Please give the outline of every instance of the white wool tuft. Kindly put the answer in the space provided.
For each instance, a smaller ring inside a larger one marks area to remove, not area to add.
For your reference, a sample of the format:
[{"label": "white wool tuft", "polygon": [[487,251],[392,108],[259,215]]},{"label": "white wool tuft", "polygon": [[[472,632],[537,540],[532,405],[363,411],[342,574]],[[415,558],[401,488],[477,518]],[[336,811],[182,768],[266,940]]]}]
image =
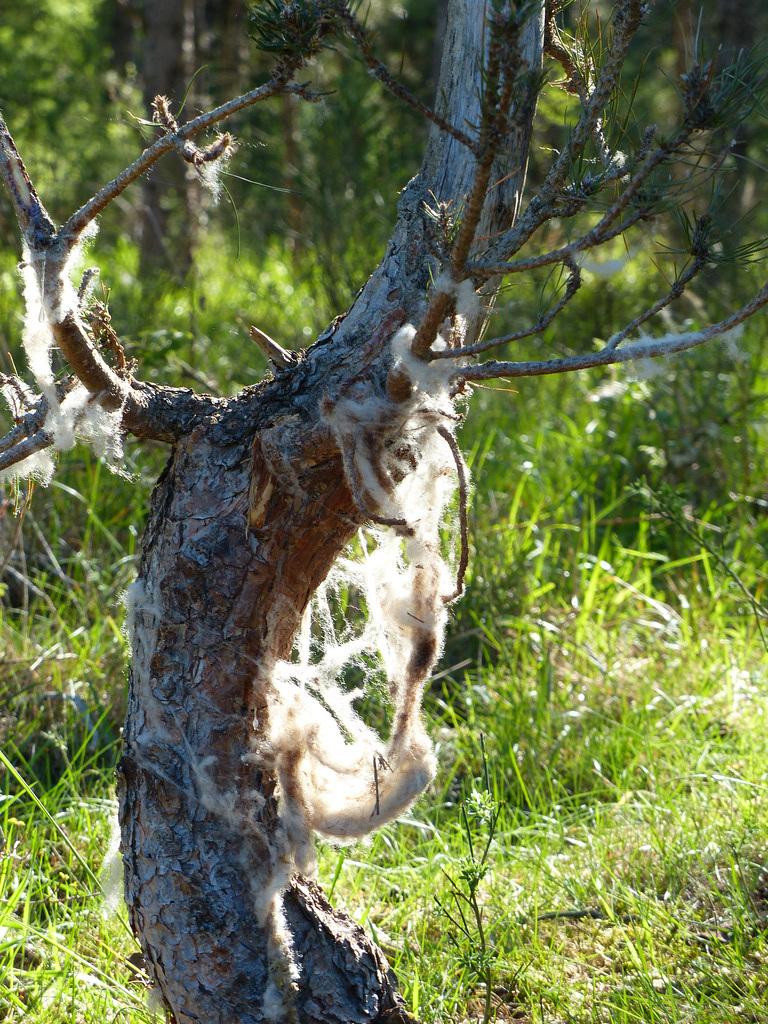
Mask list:
[{"label": "white wool tuft", "polygon": [[120,850],[121,833],[116,805],[110,817],[110,839],[102,865],[99,880],[103,898],[102,909],[102,916],[106,918],[115,915],[123,899],[123,885],[124,873],[122,857]]},{"label": "white wool tuft", "polygon": [[747,357],[747,353],[739,344],[742,338],[744,331],[744,324],[742,323],[723,333],[720,337],[720,339],[727,354],[734,362],[743,362]]},{"label": "white wool tuft", "polygon": [[202,185],[209,192],[215,205],[220,201],[223,188],[221,181],[221,176],[234,152],[234,147],[228,147],[221,156],[214,160],[207,161],[197,166],[196,170]]},{"label": "white wool tuft", "polygon": [[146,990],[146,1007],[148,1012],[153,1016],[164,1012],[164,1004],[162,992],[159,986],[155,983]]},{"label": "white wool tuft", "polygon": [[54,462],[48,450],[43,450],[32,455],[20,462],[0,471],[0,483],[19,480],[21,478],[31,478],[36,480],[43,486],[48,486],[53,476],[55,468]]},{"label": "white wool tuft", "polygon": [[275,1022],[283,1020],[285,1009],[283,1000],[274,980],[270,978],[265,991],[262,1004],[262,1012],[266,1020]]},{"label": "white wool tuft", "polygon": [[[81,261],[88,243],[94,238],[98,227],[92,222],[66,261],[55,261],[45,252],[33,252],[26,247],[21,268],[26,309],[23,334],[23,342],[28,364],[37,385],[48,401],[49,411],[45,426],[53,435],[53,450],[67,450],[73,447],[77,439],[88,441],[111,468],[123,458],[121,430],[122,409],[107,413],[81,384],[77,384],[59,401],[51,360],[55,340],[51,324],[60,322],[69,314],[76,311],[78,303],[72,275]],[[31,456],[7,470],[3,477],[34,476],[47,485],[53,473],[53,463],[49,452]]]},{"label": "white wool tuft", "polygon": [[52,406],[58,405],[54,384],[54,379],[51,367],[50,353],[55,341],[50,326],[50,320],[46,312],[46,283],[47,258],[46,253],[32,253],[25,245],[22,267],[26,313],[24,322],[23,341],[25,352],[30,369],[37,384]]},{"label": "white wool tuft", "polygon": [[481,305],[480,298],[471,279],[466,279],[459,284],[457,291],[456,304],[457,315],[469,321],[481,313]]},{"label": "white wool tuft", "polygon": [[455,281],[448,270],[443,270],[433,279],[433,289],[435,293],[445,293],[453,296],[458,291],[459,283]]},{"label": "white wool tuft", "polygon": [[[348,395],[323,412],[337,439],[350,485],[364,512],[382,520],[382,525],[359,533],[356,558],[341,558],[305,613],[296,646],[296,661],[276,663],[270,675],[273,689],[268,728],[256,756],[278,776],[281,814],[297,863],[311,864],[311,832],[341,843],[354,841],[403,814],[434,778],[437,763],[420,713],[423,691],[442,646],[446,617],[446,599],[454,589],[451,569],[443,553],[443,532],[457,480],[453,452],[438,430],[452,430],[457,419],[449,393],[452,368],[415,359],[409,349],[416,330],[410,324],[398,331],[391,341],[391,354],[415,386],[406,403],[363,394]],[[354,704],[384,676],[391,709],[391,730],[387,741],[361,720]],[[337,637],[328,595],[357,592],[368,615],[361,631]],[[362,687],[349,691],[340,680],[350,664],[364,672]]]},{"label": "white wool tuft", "polygon": [[463,321],[470,321],[482,313],[482,306],[480,298],[471,279],[467,278],[457,283],[448,271],[441,271],[434,280],[433,285],[434,292],[445,293],[456,297],[456,314]]},{"label": "white wool tuft", "polygon": [[431,405],[442,401],[449,418],[453,413],[453,406],[450,397],[451,378],[456,374],[456,367],[453,360],[434,360],[429,362],[416,358],[411,351],[411,345],[416,333],[414,326],[405,325],[394,336],[391,342],[392,351],[397,361],[399,361],[420,393],[421,399]]}]

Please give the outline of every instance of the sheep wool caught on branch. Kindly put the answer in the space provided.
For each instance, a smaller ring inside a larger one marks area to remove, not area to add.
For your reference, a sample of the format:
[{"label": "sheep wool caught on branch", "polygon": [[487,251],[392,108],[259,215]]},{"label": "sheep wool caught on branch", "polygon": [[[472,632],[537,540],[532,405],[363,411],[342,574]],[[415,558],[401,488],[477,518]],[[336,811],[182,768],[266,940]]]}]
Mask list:
[{"label": "sheep wool caught on branch", "polygon": [[50,452],[70,450],[79,439],[90,443],[98,455],[114,470],[122,458],[122,405],[110,410],[104,408],[82,383],[74,379],[66,383],[56,383],[51,355],[57,344],[51,325],[79,315],[79,296],[72,282],[72,276],[82,261],[86,248],[96,236],[97,227],[94,221],[83,233],[79,240],[64,256],[54,247],[37,251],[25,244],[20,268],[24,286],[25,313],[22,340],[29,369],[47,404],[46,430],[51,442],[45,449],[31,454],[0,472],[0,480],[31,476],[48,485],[56,468]]},{"label": "sheep wool caught on branch", "polygon": [[[453,590],[453,576],[442,550],[441,531],[448,525],[447,510],[456,488],[457,473],[452,450],[437,428],[453,430],[457,417],[449,393],[449,374],[410,357],[409,346],[415,332],[410,325],[399,330],[390,343],[395,361],[411,374],[412,391],[404,403],[350,393],[323,411],[343,454],[346,478],[362,509],[377,525],[360,533],[356,559],[340,558],[305,613],[298,641],[298,661],[277,663],[272,674],[275,686],[268,728],[260,753],[279,776],[283,813],[290,819],[303,847],[309,829],[340,842],[366,835],[404,812],[429,783],[435,773],[435,761],[421,715],[422,693],[432,667],[442,649],[447,601]],[[352,705],[364,696],[365,689],[346,690],[338,681],[344,667],[372,654],[380,656],[392,709],[391,736],[386,743],[359,718]],[[369,621],[358,636],[337,638],[327,593],[347,587],[357,588],[363,597]],[[320,629],[312,633],[313,615]]]}]

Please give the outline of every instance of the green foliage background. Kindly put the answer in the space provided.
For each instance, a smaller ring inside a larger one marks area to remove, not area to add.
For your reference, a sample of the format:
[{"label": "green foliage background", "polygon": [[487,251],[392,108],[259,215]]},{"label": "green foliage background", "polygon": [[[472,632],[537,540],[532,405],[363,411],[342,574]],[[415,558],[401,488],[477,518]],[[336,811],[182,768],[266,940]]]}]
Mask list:
[{"label": "green foliage background", "polygon": [[[482,980],[467,946],[433,900],[466,865],[467,849],[457,807],[485,784],[501,807],[486,877],[477,889],[495,950],[493,1005],[501,1018],[536,1021],[768,1020],[765,984],[765,766],[766,650],[761,634],[766,584],[765,320],[760,317],[737,339],[654,366],[612,368],[475,390],[461,439],[475,478],[468,594],[456,610],[443,664],[426,700],[443,767],[437,787],[408,825],[385,830],[365,852],[323,851],[321,873],[336,900],[372,928],[394,961],[414,1012],[429,1020],[482,1012]],[[150,492],[167,454],[129,441],[124,475],[112,475],[82,447],[63,455],[52,487],[0,494],[0,559],[16,572],[0,582],[0,822],[7,840],[0,868],[0,1016],[45,1021],[144,1018],[142,979],[126,962],[134,948],[121,924],[101,919],[93,891],[103,852],[122,712],[126,661],[120,595],[131,580]],[[308,344],[348,304],[384,251],[399,190],[418,167],[426,127],[387,96],[341,44],[313,67],[314,84],[334,91],[320,105],[293,110],[297,165],[287,169],[285,110],[259,107],[235,125],[241,144],[218,208],[208,203],[189,274],[180,279],[173,257],[150,276],[140,271],[137,189],[106,213],[88,261],[100,266],[116,328],[143,376],[230,393],[262,377],[267,366],[247,335],[253,322],[290,348]],[[107,0],[28,0],[0,16],[0,104],[45,204],[61,220],[136,155],[145,132],[137,59],[114,64],[117,5]],[[562,355],[605,339],[663,290],[680,229],[657,224],[627,250],[619,243],[584,267],[585,285],[562,319],[522,351]],[[639,123],[672,118],[686,4],[660,5],[627,73],[647,72],[634,100]],[[383,53],[412,89],[431,96],[436,4],[415,0],[396,7],[370,5]],[[759,111],[729,162],[729,183],[714,205],[728,238],[765,233],[763,156],[766,135]],[[692,329],[718,318],[758,289],[765,266],[751,263],[711,272],[673,314],[675,328]],[[16,222],[0,196],[0,370],[20,366],[21,306]],[[503,290],[493,328],[532,322],[555,285],[543,275]],[[544,92],[530,174],[534,188],[563,126],[564,94],[551,87]],[[597,911],[588,925],[541,918],[547,911],[578,907]],[[214,53],[202,75],[213,100],[223,78]],[[254,50],[243,76],[249,84],[265,72]],[[483,772],[479,735],[485,734],[489,775]],[[171,214],[181,218],[182,202],[169,195]],[[691,211],[711,197],[691,196]]]}]

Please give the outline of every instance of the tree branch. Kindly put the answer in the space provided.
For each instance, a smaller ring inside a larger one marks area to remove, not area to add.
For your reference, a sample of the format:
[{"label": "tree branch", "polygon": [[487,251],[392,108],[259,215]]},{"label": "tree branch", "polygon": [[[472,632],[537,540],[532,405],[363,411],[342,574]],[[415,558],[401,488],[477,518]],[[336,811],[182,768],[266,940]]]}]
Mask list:
[{"label": "tree branch", "polygon": [[166,153],[175,148],[182,148],[189,139],[247,107],[251,106],[283,91],[303,61],[297,58],[281,63],[266,83],[219,106],[187,122],[176,131],[165,134],[143,152],[140,157],[118,175],[77,211],[62,227],[60,233],[64,237],[76,241],[87,226],[113,200],[144,173]]},{"label": "tree branch", "polygon": [[11,435],[6,435],[0,442],[0,472],[53,445],[54,441],[54,434],[45,430],[38,430],[37,432],[10,446],[5,445]]},{"label": "tree branch", "polygon": [[490,360],[476,366],[459,368],[454,376],[457,381],[487,380],[502,377],[516,377],[535,376],[566,372],[606,365],[670,355],[691,349],[728,332],[751,317],[768,303],[768,282],[757,295],[748,303],[726,318],[699,331],[668,335],[659,338],[637,341],[619,348],[610,342],[597,352],[549,360],[525,362],[506,362]]},{"label": "tree branch", "polygon": [[615,9],[613,35],[606,60],[594,87],[588,96],[579,120],[570,133],[567,144],[551,167],[541,187],[515,225],[495,242],[492,251],[495,258],[512,256],[547,219],[555,215],[554,207],[561,200],[564,186],[573,161],[583,150],[592,135],[606,105],[617,87],[630,43],[640,26],[645,5],[639,0],[620,0]]},{"label": "tree branch", "polygon": [[571,260],[566,258],[563,262],[568,266],[571,272],[567,282],[565,292],[555,305],[545,314],[540,316],[532,327],[522,329],[511,334],[486,340],[472,345],[458,348],[437,350],[431,352],[430,359],[469,357],[499,346],[527,338],[541,333],[552,323],[562,310],[573,297],[581,286],[581,272],[578,266]]},{"label": "tree branch", "polygon": [[682,295],[687,285],[708,265],[705,258],[695,258],[691,264],[675,281],[666,295],[661,298],[645,311],[634,319],[611,338],[606,345],[606,350],[615,349],[625,338]]},{"label": "tree branch", "polygon": [[53,222],[38,197],[1,113],[0,114],[0,175],[8,193],[24,234],[34,250],[45,248],[55,235],[56,230]]},{"label": "tree branch", "polygon": [[403,102],[415,109],[419,114],[474,153],[478,155],[478,142],[448,121],[433,109],[422,103],[393,76],[389,70],[376,56],[368,34],[360,24],[343,0],[338,0],[335,5],[336,11],[365,62],[375,77],[394,95]]},{"label": "tree branch", "polygon": [[[565,91],[578,96],[584,108],[590,103],[588,86],[589,74],[595,75],[597,69],[590,57],[588,48],[582,47],[580,55],[588,64],[586,79],[579,69],[572,53],[561,41],[551,4],[547,2],[547,12],[545,29],[544,52],[560,63],[568,78],[561,82],[553,83]],[[603,124],[603,118],[599,116],[595,121],[591,134],[607,177],[618,177],[621,173],[621,167],[606,140]],[[588,15],[584,13],[582,17],[585,21]]]},{"label": "tree branch", "polygon": [[[194,135],[239,111],[290,87],[290,79],[302,62],[299,57],[282,62],[268,82],[190,121],[175,131],[168,132],[145,150],[138,159],[80,208],[58,231],[38,196],[5,122],[0,115],[0,177],[10,197],[31,259],[41,259],[39,290],[43,314],[56,342],[76,376],[107,411],[114,411],[123,407],[123,426],[140,437],[174,441],[185,423],[197,421],[204,410],[210,410],[212,400],[183,390],[153,386],[139,387],[114,371],[106,362],[89,336],[77,309],[64,308],[62,298],[66,284],[67,262],[86,228],[106,206],[168,151],[174,148],[184,149]],[[53,443],[53,435],[43,430],[40,422],[33,442],[26,427],[14,428],[4,440],[5,464],[10,465]],[[215,152],[199,151],[194,147],[193,160],[200,154],[200,160],[214,159],[225,146],[219,145]],[[180,404],[171,412],[171,402]],[[39,407],[45,415],[48,404]],[[17,443],[23,433],[26,440]]]},{"label": "tree branch", "polygon": [[[518,143],[529,135],[539,85],[535,73],[540,50],[531,44],[541,29],[543,11],[535,4],[520,12],[494,12],[487,17],[485,27],[490,36],[487,62],[481,77],[481,99],[479,140],[475,149],[476,162],[470,187],[466,195],[456,238],[451,247],[447,270],[452,287],[437,287],[411,343],[411,351],[418,358],[427,359],[439,329],[454,304],[455,287],[468,276],[465,266],[488,206],[491,180],[500,153],[508,146],[522,159],[509,176],[522,189],[527,166],[527,147],[510,146],[513,139]],[[513,206],[505,211],[507,222],[516,214],[518,191]],[[428,149],[424,167],[429,165],[430,153]],[[500,175],[499,185],[504,181],[504,175]]]}]

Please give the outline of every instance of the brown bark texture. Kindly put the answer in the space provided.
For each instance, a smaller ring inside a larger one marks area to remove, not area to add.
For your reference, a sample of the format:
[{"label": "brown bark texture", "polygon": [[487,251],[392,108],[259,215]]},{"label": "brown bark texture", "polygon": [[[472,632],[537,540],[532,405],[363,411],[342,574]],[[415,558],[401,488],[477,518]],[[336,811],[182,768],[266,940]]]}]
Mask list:
[{"label": "brown bark texture", "polygon": [[[346,915],[331,908],[317,885],[298,876],[284,851],[291,845],[272,770],[259,745],[275,699],[269,674],[276,661],[289,659],[302,615],[313,594],[368,515],[359,506],[323,409],[345,397],[382,399],[392,358],[388,343],[398,328],[423,314],[430,281],[429,238],[432,225],[424,210],[436,197],[459,204],[472,185],[474,159],[468,151],[433,128],[423,169],[401,196],[397,224],[385,257],[344,318],[335,322],[295,366],[213,408],[208,416],[195,422],[176,445],[153,494],[140,571],[130,602],[133,648],[123,754],[118,776],[126,900],[130,918],[165,1004],[179,1024],[249,1024],[266,1020],[361,1022],[406,1020],[395,979],[382,953]],[[476,122],[484,0],[451,0],[441,83],[449,119],[456,125]],[[508,226],[524,179],[529,139],[521,132],[496,179],[507,177],[493,192],[481,234]],[[533,68],[541,61],[542,19],[533,18],[526,49]],[[287,942],[292,950],[292,966],[280,955]]]}]

